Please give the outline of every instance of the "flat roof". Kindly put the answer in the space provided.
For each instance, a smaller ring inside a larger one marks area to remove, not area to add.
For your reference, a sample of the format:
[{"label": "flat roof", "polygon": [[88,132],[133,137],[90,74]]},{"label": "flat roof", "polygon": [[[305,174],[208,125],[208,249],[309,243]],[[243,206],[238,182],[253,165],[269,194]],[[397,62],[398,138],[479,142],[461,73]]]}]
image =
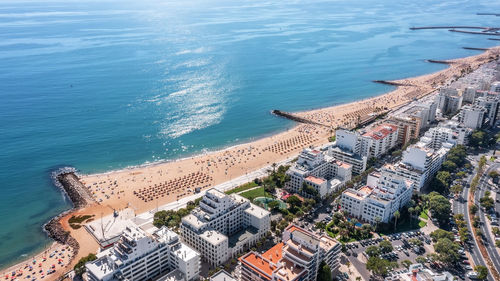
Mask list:
[{"label": "flat roof", "polygon": [[180,257],[180,259],[185,261],[190,260],[200,255],[197,252],[188,246],[183,243],[180,243],[180,247],[176,250],[175,250],[174,254],[178,257]]},{"label": "flat roof", "polygon": [[249,205],[251,206],[243,211],[254,216],[258,218],[262,218],[270,215],[270,212],[256,205],[252,204]]},{"label": "flat roof", "polygon": [[241,262],[256,270],[255,272],[256,272],[263,277],[268,280],[271,280],[272,274],[273,272],[277,267],[272,263],[268,260],[258,255],[253,252],[251,252],[240,258]]},{"label": "flat roof", "polygon": [[376,140],[379,140],[384,138],[396,131],[397,131],[398,127],[394,125],[386,123],[380,125],[368,132],[362,135],[365,136],[370,137]]},{"label": "flat roof", "polygon": [[223,270],[221,270],[219,271],[210,277],[210,281],[236,281],[238,280],[230,275],[230,274]]},{"label": "flat roof", "polygon": [[313,176],[309,176],[304,180],[306,180],[315,184],[320,185],[322,184],[327,180]]},{"label": "flat roof", "polygon": [[224,242],[224,241],[228,240],[227,236],[215,230],[208,230],[199,235],[199,237],[203,239],[209,243],[213,245],[217,245]]},{"label": "flat roof", "polygon": [[281,260],[282,256],[282,252],[284,244],[285,243],[281,242],[275,245],[264,253],[263,256],[264,257],[268,259],[272,262],[276,264]]},{"label": "flat roof", "polygon": [[232,248],[238,244],[243,243],[248,239],[258,234],[258,229],[252,226],[251,226],[247,228],[239,231],[228,238],[229,247]]}]

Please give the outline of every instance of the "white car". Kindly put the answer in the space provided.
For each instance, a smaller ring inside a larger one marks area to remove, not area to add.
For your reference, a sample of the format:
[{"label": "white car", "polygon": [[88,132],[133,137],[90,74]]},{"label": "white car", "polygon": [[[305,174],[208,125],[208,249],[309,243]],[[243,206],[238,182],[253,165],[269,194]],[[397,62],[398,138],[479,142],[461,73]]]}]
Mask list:
[{"label": "white car", "polygon": [[474,271],[470,271],[465,275],[468,277],[472,279],[474,279],[478,277],[478,273]]}]

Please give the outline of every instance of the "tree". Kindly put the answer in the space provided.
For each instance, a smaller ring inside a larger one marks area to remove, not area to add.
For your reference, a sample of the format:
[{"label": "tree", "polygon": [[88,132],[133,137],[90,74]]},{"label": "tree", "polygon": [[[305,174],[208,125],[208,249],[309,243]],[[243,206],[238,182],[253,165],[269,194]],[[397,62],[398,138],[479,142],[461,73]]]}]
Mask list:
[{"label": "tree", "polygon": [[431,187],[436,191],[442,192],[448,189],[449,188],[449,184],[451,180],[451,176],[450,172],[446,171],[439,171],[433,179],[431,183]]},{"label": "tree", "polygon": [[367,262],[366,267],[368,270],[372,272],[372,274],[380,276],[386,276],[389,271],[397,267],[397,263],[395,262],[391,262],[387,260],[376,257],[370,257]]},{"label": "tree", "polygon": [[297,207],[301,206],[302,202],[297,196],[293,195],[291,195],[291,196],[287,198],[286,202],[291,205],[292,208],[299,208]]},{"label": "tree", "polygon": [[441,239],[446,238],[452,241],[453,239],[454,241],[454,236],[452,232],[446,231],[441,229],[437,229],[430,234],[431,239],[435,242],[436,242]]},{"label": "tree", "polygon": [[449,264],[455,263],[459,261],[460,257],[460,256],[458,252],[459,248],[460,248],[459,245],[451,241],[450,239],[446,238],[440,238],[434,245],[435,252],[438,254],[438,258],[441,262]]},{"label": "tree", "polygon": [[489,174],[489,175],[492,179],[496,180],[500,175],[495,169],[493,172],[492,170]]},{"label": "tree", "polygon": [[442,166],[442,170],[452,173],[450,172],[454,172],[457,168],[457,165],[453,162],[449,160],[448,160],[444,162],[443,162]]},{"label": "tree", "polygon": [[452,186],[451,185],[450,191],[456,196],[457,196],[462,193],[463,187],[461,185],[456,184]]},{"label": "tree", "polygon": [[393,250],[393,246],[392,245],[389,241],[385,240],[384,240],[379,243],[380,252],[383,253],[387,253],[392,251]]},{"label": "tree", "polygon": [[319,281],[331,281],[332,279],[330,267],[327,265],[325,261],[322,261],[320,264],[318,272],[317,279]]},{"label": "tree", "polygon": [[494,200],[492,198],[485,194],[485,196],[481,198],[480,197],[480,202],[481,206],[488,210],[494,207]]},{"label": "tree", "polygon": [[394,230],[396,230],[397,224],[397,220],[398,220],[400,216],[400,212],[397,210],[396,212],[395,210],[394,217],[395,220],[394,225]]},{"label": "tree", "polygon": [[470,210],[471,214],[475,215],[477,213],[478,209],[477,205],[474,204],[470,206]]},{"label": "tree", "polygon": [[487,134],[483,131],[479,130],[475,130],[470,136],[468,145],[472,147],[477,148],[482,146],[486,144],[487,138]]},{"label": "tree", "polygon": [[409,260],[403,260],[401,263],[404,267],[408,269],[410,265],[414,264]]},{"label": "tree", "polygon": [[377,230],[378,228],[378,227],[382,219],[381,217],[377,216],[376,218],[375,216],[376,228]]},{"label": "tree", "polygon": [[84,257],[82,257],[74,267],[75,274],[79,276],[81,276],[86,270],[85,265],[86,263],[97,259],[96,255],[92,253],[90,253],[90,254]]},{"label": "tree", "polygon": [[451,205],[449,201],[443,196],[439,194],[433,194],[431,193],[429,204],[430,209],[433,217],[435,218],[442,224],[446,223],[449,219],[449,216],[451,212]]},{"label": "tree", "polygon": [[276,200],[269,202],[268,205],[269,209],[272,210],[278,210],[280,207],[280,203]]},{"label": "tree", "polygon": [[415,261],[418,263],[423,264],[427,262],[426,258],[421,256],[417,256]]},{"label": "tree", "polygon": [[488,270],[485,266],[479,265],[475,267],[475,270],[478,274],[478,279],[483,280],[487,279],[488,271]]},{"label": "tree", "polygon": [[365,251],[368,256],[371,257],[375,257],[379,255],[380,253],[380,249],[376,246],[369,246]]}]

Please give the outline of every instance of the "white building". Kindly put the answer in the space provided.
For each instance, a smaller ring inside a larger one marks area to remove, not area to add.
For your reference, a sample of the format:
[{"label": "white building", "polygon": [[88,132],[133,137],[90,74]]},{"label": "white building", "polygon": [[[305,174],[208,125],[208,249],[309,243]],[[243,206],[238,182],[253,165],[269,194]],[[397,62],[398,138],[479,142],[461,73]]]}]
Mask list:
[{"label": "white building", "polygon": [[329,265],[332,273],[338,268],[341,245],[335,240],[325,235],[317,235],[292,224],[285,229],[282,235],[282,242],[277,244],[263,254],[250,252],[240,258],[240,280],[245,281],[265,280],[274,281],[313,281],[317,279],[317,274],[321,260]]},{"label": "white building", "polygon": [[466,144],[467,137],[471,134],[472,130],[461,126],[456,122],[450,120],[436,127],[431,128],[421,137],[421,141],[428,143],[428,147],[437,150],[441,147],[443,143],[450,143],[456,145],[462,145]]},{"label": "white building", "polygon": [[352,169],[351,165],[337,160],[333,157],[329,156],[318,150],[307,148],[301,152],[296,163],[286,172],[290,179],[285,185],[285,188],[292,192],[299,193],[304,196],[308,197],[308,194],[302,193],[303,182],[315,188],[321,198],[323,198],[329,194],[340,189],[345,183],[351,179]]},{"label": "white building", "polygon": [[182,218],[181,229],[181,234],[184,241],[195,249],[199,251],[203,258],[213,266],[217,266],[221,264],[252,246],[263,236],[270,230],[270,213],[267,211],[249,202],[249,200],[236,194],[232,194],[228,195],[216,189],[209,189],[206,193],[201,201],[199,206],[188,215]]},{"label": "white building", "polygon": [[230,274],[223,270],[220,270],[209,278],[209,281],[237,281],[237,279],[230,275]]},{"label": "white building", "polygon": [[382,222],[386,223],[390,221],[396,211],[400,210],[403,206],[407,205],[412,195],[414,187],[414,182],[397,175],[383,171],[380,175],[374,176],[375,180],[372,184],[377,184],[374,186],[365,186],[357,190],[353,189],[348,189],[343,192],[341,199],[341,209],[348,212],[351,216],[368,223],[374,224],[378,222]]},{"label": "white building", "polygon": [[474,101],[476,96],[476,89],[472,87],[466,87],[464,90],[463,95],[462,93],[463,98],[463,102],[466,102],[471,104],[475,102]]},{"label": "white building", "polygon": [[488,124],[489,126],[493,126],[496,122],[498,117],[499,106],[500,102],[500,95],[495,95],[497,96],[488,96],[478,97],[475,102],[476,105],[481,106],[485,108],[487,112]]},{"label": "white building", "polygon": [[500,93],[500,81],[496,81],[492,83],[491,86],[490,91]]},{"label": "white building", "polygon": [[90,281],[124,280],[137,281],[156,279],[165,274],[171,272],[175,273],[176,279],[181,280],[199,280],[200,260],[200,255],[195,251],[181,242],[177,234],[165,227],[149,232],[147,232],[138,227],[126,227],[118,242],[111,248],[105,250],[97,254],[97,260],[90,262],[86,264],[87,276]]},{"label": "white building", "polygon": [[378,157],[386,153],[397,145],[398,141],[398,137],[399,129],[396,125],[385,123],[378,126],[363,134],[363,139],[369,139],[361,144],[366,143],[370,147],[362,150],[368,150],[369,152],[367,156],[370,158],[374,157]]},{"label": "white building", "polygon": [[396,274],[392,274],[384,279],[387,281],[451,281],[455,280],[454,276],[450,273],[446,271],[439,273],[433,271],[425,267],[421,264],[413,264],[409,266],[409,267],[407,272]]},{"label": "white building", "polygon": [[436,99],[438,109],[440,110],[442,115],[449,114],[453,114],[461,109],[463,99],[461,93],[458,89],[452,88],[441,88],[439,94]]},{"label": "white building", "polygon": [[472,105],[473,106],[466,105],[468,106],[464,106],[458,115],[458,121],[468,128],[475,129],[481,128],[483,126],[485,118],[487,114],[487,110],[483,107],[482,106]]}]

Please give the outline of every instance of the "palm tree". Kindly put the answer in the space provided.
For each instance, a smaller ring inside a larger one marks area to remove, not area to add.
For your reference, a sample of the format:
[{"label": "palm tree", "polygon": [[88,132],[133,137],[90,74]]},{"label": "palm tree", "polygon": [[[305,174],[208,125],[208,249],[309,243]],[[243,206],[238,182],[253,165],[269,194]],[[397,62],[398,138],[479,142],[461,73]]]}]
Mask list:
[{"label": "palm tree", "polygon": [[377,216],[376,218],[375,216],[376,228],[377,229],[378,229],[379,223],[380,223],[382,219],[381,218]]},{"label": "palm tree", "polygon": [[397,210],[394,214],[395,222],[394,226],[394,230],[396,230],[397,223],[397,219],[398,220],[400,216],[400,212],[398,211]]},{"label": "palm tree", "polygon": [[272,165],[271,165],[273,169],[273,173],[272,173],[274,176],[276,168],[277,164],[276,163],[272,163]]},{"label": "palm tree", "polygon": [[410,222],[411,224],[412,220],[414,214],[413,214],[415,211],[416,210],[412,207],[410,207],[409,206],[408,211],[410,214]]}]

